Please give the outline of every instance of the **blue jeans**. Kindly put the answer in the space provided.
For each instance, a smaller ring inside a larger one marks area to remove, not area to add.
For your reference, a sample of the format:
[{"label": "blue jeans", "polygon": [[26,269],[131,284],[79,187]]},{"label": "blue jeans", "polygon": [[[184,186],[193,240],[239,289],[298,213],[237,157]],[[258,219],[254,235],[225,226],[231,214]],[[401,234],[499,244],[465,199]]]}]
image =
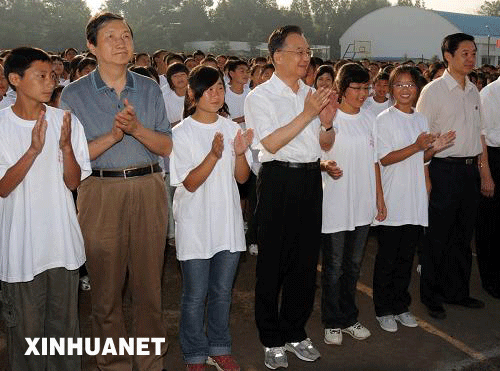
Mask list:
[{"label": "blue jeans", "polygon": [[[231,354],[231,338],[229,328],[229,317],[233,282],[240,256],[240,252],[232,253],[226,250],[218,253],[209,259],[197,259],[180,261],[183,280],[183,284],[181,304],[181,315],[179,337],[185,363],[194,364],[204,363],[209,355],[213,356]],[[205,302],[207,311],[207,318],[205,321]]]},{"label": "blue jeans", "polygon": [[369,229],[369,225],[356,227],[354,231],[345,231],[329,234],[323,234],[322,256],[323,260],[322,269],[322,300],[321,304],[322,312],[322,321],[325,328],[345,328],[356,324],[359,312],[355,303],[356,285],[359,278],[361,265],[363,258]]}]

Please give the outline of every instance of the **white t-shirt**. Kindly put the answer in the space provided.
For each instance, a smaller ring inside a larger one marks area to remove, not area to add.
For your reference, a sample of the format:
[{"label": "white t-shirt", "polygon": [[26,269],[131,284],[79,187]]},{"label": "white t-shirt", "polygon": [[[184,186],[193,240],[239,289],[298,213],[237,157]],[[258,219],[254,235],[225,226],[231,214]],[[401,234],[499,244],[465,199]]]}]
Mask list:
[{"label": "white t-shirt", "polygon": [[323,179],[323,206],[322,233],[335,233],[341,231],[353,230],[358,226],[368,225],[372,223],[376,215],[376,194],[375,171],[374,165],[377,161],[375,147],[376,134],[375,127],[375,116],[367,110],[362,110],[357,114],[351,115],[338,110],[333,124],[336,135],[333,147],[327,152],[322,151],[322,160],[334,160],[343,171],[343,176],[336,180],[325,172],[322,173]]},{"label": "white t-shirt", "polygon": [[162,75],[159,75],[159,85],[163,92],[163,88],[166,86],[169,88],[165,90],[171,90],[170,85],[169,87],[168,81],[165,75],[164,74],[160,74]]},{"label": "white t-shirt", "polygon": [[[234,174],[235,160],[233,141],[239,127],[236,123],[220,116],[214,124],[204,124],[196,121],[190,116],[173,128],[173,153],[170,158],[170,180],[172,186],[178,186],[174,195],[173,210],[175,225],[175,231],[177,259],[181,261],[195,259],[209,259],[217,253],[226,250],[233,252],[246,250],[240,199]],[[214,136],[218,132],[222,133],[224,138],[224,149],[221,157],[204,183],[194,192],[189,192],[182,183],[190,172],[200,164],[211,150]],[[251,154],[248,149],[245,154],[248,164],[251,164]]]},{"label": "white t-shirt", "polygon": [[384,102],[383,103],[379,103],[374,100],[373,96],[369,96],[366,100],[362,108],[364,109],[368,109],[369,110],[376,116],[386,109],[390,107],[391,103],[390,99],[388,99]]},{"label": "white t-shirt", "polygon": [[168,120],[171,124],[178,121],[182,120],[183,117],[185,96],[177,96],[174,90],[168,89],[170,90],[162,90],[163,98],[164,99],[167,115]]},{"label": "white t-shirt", "polygon": [[17,95],[15,91],[10,87],[9,87],[6,93],[6,94],[0,102],[0,109],[2,109],[10,106],[15,103]]},{"label": "white t-shirt", "polygon": [[229,117],[233,119],[239,117],[244,116],[244,102],[246,97],[250,91],[249,87],[244,86],[243,93],[239,94],[235,93],[231,89],[229,84],[226,89],[225,96],[225,101],[228,106],[230,116]]},{"label": "white t-shirt", "polygon": [[[396,226],[408,224],[428,226],[428,200],[425,181],[424,164],[424,151],[420,151],[402,161],[386,166],[380,165],[382,185],[384,193],[384,198],[387,210],[387,218],[383,221],[374,223],[385,225]],[[399,150],[413,144],[421,133],[429,131],[427,120],[423,114],[416,112],[412,114],[404,113],[393,106],[381,113],[376,119],[377,133],[377,151],[379,160],[394,151]]]},{"label": "white t-shirt", "polygon": [[[30,282],[36,275],[49,269],[61,267],[71,270],[79,268],[85,261],[84,245],[71,192],[64,184],[62,154],[59,148],[59,141],[64,111],[50,107],[46,107],[46,118],[48,125],[44,147],[34,162],[23,181],[5,198],[0,200],[0,280],[7,282]],[[18,162],[30,146],[34,121],[24,120],[15,115],[10,107],[0,111],[0,178],[4,176],[7,170]],[[76,116],[72,115],[72,141],[75,157],[81,168],[81,179],[87,178],[91,172],[88,147],[83,128]]]}]

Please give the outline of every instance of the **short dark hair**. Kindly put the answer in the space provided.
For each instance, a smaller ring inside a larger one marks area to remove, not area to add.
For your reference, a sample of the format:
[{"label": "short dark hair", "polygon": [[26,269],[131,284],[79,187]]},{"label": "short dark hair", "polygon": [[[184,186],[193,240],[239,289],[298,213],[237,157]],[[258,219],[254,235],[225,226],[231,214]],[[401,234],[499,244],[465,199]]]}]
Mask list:
[{"label": "short dark hair", "polygon": [[289,34],[296,34],[303,35],[302,29],[298,26],[294,25],[285,25],[287,26],[280,27],[274,30],[271,34],[268,41],[268,49],[272,60],[274,61],[274,55],[276,51],[280,49],[284,46],[285,40]]},{"label": "short dark hair", "polygon": [[376,83],[377,81],[384,80],[389,81],[390,77],[390,74],[386,72],[382,71],[380,71],[375,77],[373,81],[373,83]]},{"label": "short dark hair", "polygon": [[88,66],[90,65],[95,67],[97,66],[97,62],[95,59],[91,58],[83,57],[85,58],[81,59],[76,68],[80,73]]},{"label": "short dark hair", "polygon": [[156,78],[155,80],[155,76],[150,69],[145,67],[139,66],[131,66],[129,69],[130,71],[146,77],[151,79],[156,82],[159,83],[158,79]]},{"label": "short dark hair", "polygon": [[322,65],[317,69],[314,82],[314,87],[317,88],[317,82],[319,78],[319,77],[325,74],[330,74],[330,75],[332,79],[332,83],[335,79],[335,74],[332,66],[330,65]]},{"label": "short dark hair", "polygon": [[458,48],[460,43],[464,41],[472,41],[476,47],[475,41],[473,36],[463,33],[457,33],[451,34],[446,36],[443,40],[441,47],[442,54],[444,62],[447,67],[447,62],[444,56],[446,52],[450,53],[453,57]]},{"label": "short dark hair", "polygon": [[430,81],[432,81],[439,70],[444,69],[446,68],[446,64],[443,62],[437,61],[439,62],[434,62],[434,63],[430,65],[428,75]]},{"label": "short dark hair", "polygon": [[361,65],[357,63],[345,63],[339,70],[336,77],[335,81],[335,85],[340,98],[344,96],[347,89],[351,83],[370,83],[370,76],[368,70]]},{"label": "short dark hair", "polygon": [[51,62],[58,61],[63,62],[63,58],[61,56],[54,54],[49,56],[51,57],[50,58]]},{"label": "short dark hair", "polygon": [[200,55],[204,57],[205,57],[205,53],[204,52],[200,50],[196,50],[193,54],[193,57]]},{"label": "short dark hair", "polygon": [[14,73],[18,75],[22,78],[24,76],[25,72],[35,61],[39,61],[51,63],[51,59],[49,55],[44,51],[40,49],[36,48],[28,47],[19,47],[14,49],[13,49],[7,57],[4,63],[4,74],[11,88],[15,91],[15,87],[11,83],[8,77],[10,73]]},{"label": "short dark hair", "polygon": [[172,60],[176,59],[180,61],[182,64],[184,61],[184,57],[183,59],[182,55],[174,53],[169,53],[164,59],[165,62],[168,66]]},{"label": "short dark hair", "polygon": [[174,87],[172,80],[172,76],[175,74],[182,72],[186,73],[186,75],[189,75],[189,71],[187,67],[184,64],[176,62],[176,63],[171,64],[168,68],[166,72],[166,78],[169,85],[173,91]]},{"label": "short dark hair", "polygon": [[86,38],[89,43],[97,47],[97,36],[98,32],[102,27],[104,25],[108,22],[114,20],[119,20],[124,22],[128,27],[133,38],[133,33],[131,28],[122,16],[108,12],[101,12],[91,17],[86,27]]},{"label": "short dark hair", "polygon": [[[209,66],[199,65],[192,69],[189,75],[188,80],[189,87],[193,93],[193,101],[186,97],[185,102],[184,117],[187,117],[191,115],[195,112],[197,103],[203,95],[205,91],[215,84],[220,78],[223,82],[223,76],[221,70]],[[223,84],[224,88],[226,86]]]},{"label": "short dark hair", "polygon": [[419,96],[421,88],[423,87],[421,81],[421,74],[418,68],[408,65],[400,65],[393,70],[390,75],[389,82],[389,93],[392,98],[393,96],[393,90],[394,92],[393,86],[396,79],[405,74],[409,75],[417,87],[417,92],[416,99]]}]

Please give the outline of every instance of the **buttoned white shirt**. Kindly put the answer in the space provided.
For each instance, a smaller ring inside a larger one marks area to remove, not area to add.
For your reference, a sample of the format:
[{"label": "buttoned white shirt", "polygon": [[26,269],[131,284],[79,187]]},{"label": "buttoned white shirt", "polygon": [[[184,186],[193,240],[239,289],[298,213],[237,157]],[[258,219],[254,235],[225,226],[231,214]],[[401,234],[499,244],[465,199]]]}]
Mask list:
[{"label": "buttoned white shirt", "polygon": [[500,147],[500,80],[496,80],[485,87],[481,90],[480,94],[482,110],[482,114],[486,144],[493,147]]},{"label": "buttoned white shirt", "polygon": [[311,88],[299,80],[299,88],[297,94],[274,73],[271,78],[251,91],[245,100],[244,109],[246,125],[254,130],[254,140],[251,148],[259,149],[259,162],[266,162],[275,160],[300,163],[313,162],[319,159],[321,155],[321,150],[319,142],[320,128],[321,124],[318,117],[314,118],[298,135],[274,154],[267,151],[262,144],[261,141],[276,130],[288,124],[303,111],[305,98]]},{"label": "buttoned white shirt", "polygon": [[435,157],[471,157],[482,153],[481,137],[483,126],[481,116],[481,105],[479,93],[475,85],[467,78],[464,90],[446,69],[443,76],[431,82],[423,88],[418,102],[416,108],[417,111],[423,113],[427,118],[431,133],[444,133],[452,130],[456,131],[456,138],[453,145],[446,149],[436,154]]}]

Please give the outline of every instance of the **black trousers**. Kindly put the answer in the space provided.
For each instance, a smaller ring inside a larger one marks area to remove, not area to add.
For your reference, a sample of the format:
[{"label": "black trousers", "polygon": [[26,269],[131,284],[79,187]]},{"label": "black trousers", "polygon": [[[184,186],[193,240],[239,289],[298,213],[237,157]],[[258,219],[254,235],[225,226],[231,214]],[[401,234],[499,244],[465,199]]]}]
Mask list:
[{"label": "black trousers", "polygon": [[389,226],[382,225],[377,227],[378,233],[378,250],[375,261],[373,284],[373,297],[376,315],[379,317],[392,314],[395,315],[407,312],[411,301],[411,297],[408,291],[410,282],[414,256],[418,242],[423,230],[423,226],[413,225]]},{"label": "black trousers", "polygon": [[429,225],[427,233],[427,242],[423,247],[421,257],[422,272],[420,281],[421,301],[426,305],[439,305],[445,302],[458,301],[469,296],[469,286],[472,258],[471,241],[476,218],[480,194],[480,182],[477,164],[467,164],[463,162],[451,162],[434,158],[429,165],[429,173],[432,184],[432,189],[429,202]]},{"label": "black trousers", "polygon": [[283,346],[287,342],[300,342],[306,338],[305,325],[312,311],[316,286],[316,271],[320,246],[321,234],[322,195],[321,175],[319,168],[311,169],[276,167],[271,163],[263,163],[257,182],[257,240],[259,248],[256,272],[255,307],[255,317],[261,343],[267,347]]},{"label": "black trousers", "polygon": [[476,227],[476,247],[478,264],[482,285],[485,290],[493,294],[500,295],[500,270],[498,265],[500,261],[500,163],[500,148],[496,147],[488,147],[488,156],[490,169],[496,188],[493,198],[481,197]]}]

